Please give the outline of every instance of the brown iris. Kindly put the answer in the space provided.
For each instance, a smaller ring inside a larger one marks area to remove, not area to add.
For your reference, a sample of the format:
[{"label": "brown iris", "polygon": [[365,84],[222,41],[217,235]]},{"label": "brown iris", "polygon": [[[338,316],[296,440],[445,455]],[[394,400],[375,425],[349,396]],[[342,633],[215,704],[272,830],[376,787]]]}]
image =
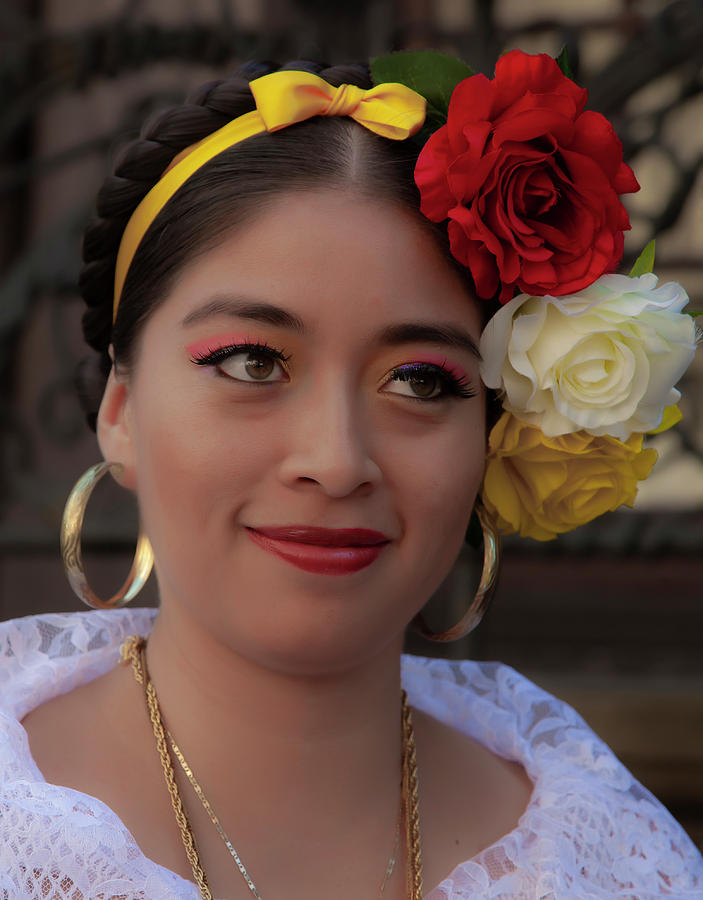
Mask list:
[{"label": "brown iris", "polygon": [[425,398],[431,396],[436,392],[438,380],[436,374],[429,373],[413,373],[407,380],[413,391],[417,396]]},{"label": "brown iris", "polygon": [[274,372],[275,360],[270,356],[264,354],[250,353],[245,363],[246,373],[256,380],[265,380]]}]

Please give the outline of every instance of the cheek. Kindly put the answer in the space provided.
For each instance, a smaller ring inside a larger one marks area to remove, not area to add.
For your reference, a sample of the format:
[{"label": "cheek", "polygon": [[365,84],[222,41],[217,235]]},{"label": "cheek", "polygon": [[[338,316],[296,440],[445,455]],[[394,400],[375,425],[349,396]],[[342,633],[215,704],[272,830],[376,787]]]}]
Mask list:
[{"label": "cheek", "polygon": [[421,609],[448,575],[461,550],[484,469],[483,433],[479,432],[475,439],[453,442],[448,446],[434,446],[431,452],[413,453],[414,465],[408,466],[404,492],[405,500],[403,515],[405,531],[402,559],[399,569],[405,573],[403,590],[405,607],[410,613],[409,619]]},{"label": "cheek", "polygon": [[435,521],[435,532],[431,537],[442,548],[447,548],[452,560],[461,547],[483,474],[484,464],[483,454],[476,458],[465,452],[453,460],[453,465],[448,465],[445,475],[431,486],[431,494],[427,497],[428,521]]},{"label": "cheek", "polygon": [[454,558],[461,545],[483,474],[485,459],[485,439],[483,422],[476,421],[437,437],[430,434],[422,441],[414,441],[408,445],[403,464],[406,529],[414,535],[413,544],[421,543],[425,550],[443,560]]},{"label": "cheek", "polygon": [[137,421],[138,440],[136,448],[137,490],[145,528],[156,543],[157,558],[172,559],[192,557],[195,547],[206,542],[218,544],[227,538],[233,518],[250,497],[254,486],[262,482],[272,467],[272,444],[264,422],[250,429],[223,414],[222,410],[210,411],[205,403],[192,402],[181,396],[183,402],[170,404],[158,398],[144,407],[141,421]]}]

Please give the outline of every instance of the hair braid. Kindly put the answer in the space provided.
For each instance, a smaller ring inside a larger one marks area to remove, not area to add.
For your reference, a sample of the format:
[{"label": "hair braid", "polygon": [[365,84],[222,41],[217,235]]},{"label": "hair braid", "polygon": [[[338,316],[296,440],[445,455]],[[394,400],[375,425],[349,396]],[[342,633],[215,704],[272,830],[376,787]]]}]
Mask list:
[{"label": "hair braid", "polygon": [[78,378],[79,392],[91,427],[95,428],[95,420],[105,381],[112,365],[108,352],[112,331],[112,299],[117,252],[127,222],[139,203],[154,185],[177,153],[221,127],[228,121],[253,109],[254,103],[248,81],[277,69],[275,64],[257,63],[243,65],[230,79],[214,81],[201,86],[190,94],[183,106],[160,111],[146,121],[138,138],[125,145],[115,158],[114,173],[105,179],[97,197],[97,217],[85,230],[83,244],[83,266],[79,278],[79,289],[87,306],[83,316],[83,331],[86,342],[98,353],[98,359],[81,363]]}]

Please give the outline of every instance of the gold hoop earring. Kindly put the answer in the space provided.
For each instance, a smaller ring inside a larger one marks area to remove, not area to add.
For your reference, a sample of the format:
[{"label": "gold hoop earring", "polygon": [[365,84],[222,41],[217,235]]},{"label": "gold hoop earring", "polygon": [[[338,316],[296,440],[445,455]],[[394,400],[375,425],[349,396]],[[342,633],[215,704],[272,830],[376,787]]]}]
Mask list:
[{"label": "gold hoop earring", "polygon": [[460,620],[450,628],[441,632],[434,632],[429,629],[420,613],[415,617],[414,624],[419,633],[430,640],[443,643],[457,640],[469,634],[480,622],[485,613],[496,587],[500,560],[500,538],[495,526],[482,504],[476,503],[475,510],[483,532],[483,566],[480,583],[469,607]]},{"label": "gold hoop earring", "polygon": [[60,536],[61,554],[65,573],[74,592],[88,606],[98,609],[111,609],[124,606],[137,595],[149,577],[153,563],[153,553],[150,542],[140,529],[134,560],[127,579],[117,593],[106,600],[102,600],[93,592],[88,583],[83,566],[81,547],[81,534],[86,506],[95,486],[108,471],[113,470],[118,475],[122,468],[118,463],[102,462],[89,468],[75,484],[67,500],[63,513]]}]

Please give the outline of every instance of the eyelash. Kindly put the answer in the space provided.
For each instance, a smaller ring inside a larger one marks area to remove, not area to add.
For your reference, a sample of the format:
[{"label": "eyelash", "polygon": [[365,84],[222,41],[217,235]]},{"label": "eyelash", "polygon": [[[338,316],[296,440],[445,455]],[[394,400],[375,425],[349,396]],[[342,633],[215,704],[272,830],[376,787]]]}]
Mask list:
[{"label": "eyelash", "polygon": [[244,352],[252,354],[258,354],[271,357],[284,364],[290,359],[290,355],[286,355],[284,351],[280,351],[264,343],[255,342],[225,346],[210,351],[192,356],[191,361],[197,365],[204,366],[217,366],[233,355]]},{"label": "eyelash", "polygon": [[[424,403],[441,401],[449,397],[468,399],[476,396],[476,391],[470,385],[466,378],[456,376],[442,366],[431,363],[412,363],[393,368],[384,384],[393,380],[402,381],[411,381],[414,377],[432,375],[440,379],[441,391],[436,396],[427,398],[419,397],[408,397],[406,398]],[[244,352],[268,356],[284,364],[290,359],[290,355],[271,347],[265,343],[254,342],[226,346],[192,356],[190,361],[199,366],[217,366],[233,355]],[[223,377],[229,377],[223,373]]]},{"label": "eyelash", "polygon": [[431,363],[411,363],[393,369],[385,383],[395,380],[402,381],[409,381],[418,376],[434,375],[441,381],[441,390],[439,394],[433,397],[425,398],[419,397],[407,399],[415,399],[421,402],[434,402],[443,400],[449,397],[455,397],[463,399],[468,399],[476,396],[476,391],[470,385],[467,379],[463,377],[458,377],[442,366]]}]

